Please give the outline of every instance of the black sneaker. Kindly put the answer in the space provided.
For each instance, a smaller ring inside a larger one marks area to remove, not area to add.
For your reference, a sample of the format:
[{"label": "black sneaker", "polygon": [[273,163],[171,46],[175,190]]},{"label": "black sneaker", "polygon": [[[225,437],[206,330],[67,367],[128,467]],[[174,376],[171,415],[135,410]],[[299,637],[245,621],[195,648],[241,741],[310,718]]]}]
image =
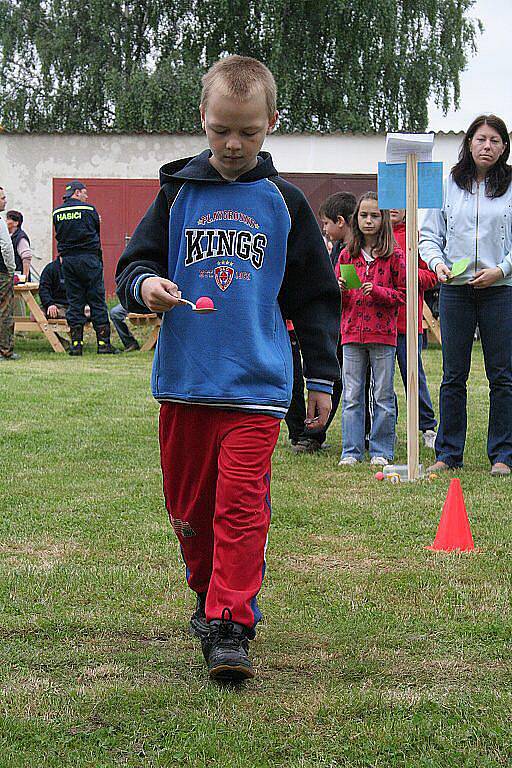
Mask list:
[{"label": "black sneaker", "polygon": [[291,448],[292,452],[297,453],[314,453],[321,450],[322,446],[321,442],[313,438],[303,438],[298,440],[294,445],[292,442]]},{"label": "black sneaker", "polygon": [[223,682],[237,682],[254,677],[255,673],[248,655],[248,649],[249,641],[245,627],[232,621],[232,612],[227,608],[223,608],[221,620],[212,620],[209,624],[209,634],[202,641],[202,648],[207,664],[210,678]]},{"label": "black sneaker", "polygon": [[198,593],[196,600],[196,609],[190,618],[189,629],[190,634],[202,640],[208,636],[210,628],[206,620],[205,607],[206,597],[206,593]]},{"label": "black sneaker", "polygon": [[138,342],[135,339],[126,346],[124,351],[126,352],[139,351],[141,347],[140,346]]}]

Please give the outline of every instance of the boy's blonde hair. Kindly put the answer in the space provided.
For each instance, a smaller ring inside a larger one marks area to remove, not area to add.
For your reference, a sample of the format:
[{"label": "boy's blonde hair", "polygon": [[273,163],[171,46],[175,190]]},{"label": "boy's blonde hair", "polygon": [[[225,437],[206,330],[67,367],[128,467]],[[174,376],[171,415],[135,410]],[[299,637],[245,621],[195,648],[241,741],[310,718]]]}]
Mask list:
[{"label": "boy's blonde hair", "polygon": [[276,84],[273,76],[269,69],[259,61],[253,58],[236,55],[231,55],[216,62],[206,73],[201,80],[203,85],[200,106],[206,108],[210,94],[214,88],[219,88],[229,97],[241,102],[248,101],[257,89],[262,89],[265,95],[269,121],[273,118],[276,111],[277,93]]}]

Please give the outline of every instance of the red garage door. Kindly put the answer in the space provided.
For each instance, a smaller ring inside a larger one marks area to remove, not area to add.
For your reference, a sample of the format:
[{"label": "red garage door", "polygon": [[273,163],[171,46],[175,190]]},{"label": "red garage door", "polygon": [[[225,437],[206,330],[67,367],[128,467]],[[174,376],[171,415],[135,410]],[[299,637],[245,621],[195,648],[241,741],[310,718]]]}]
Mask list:
[{"label": "red garage door", "polygon": [[327,197],[337,192],[350,192],[358,198],[362,194],[368,191],[377,192],[377,175],[349,175],[284,173],[283,177],[301,189],[305,195],[316,216],[318,216],[318,209]]},{"label": "red garage door", "polygon": [[[158,179],[98,179],[80,177],[88,190],[89,200],[97,209],[101,217],[101,238],[103,255],[106,293],[111,297],[115,292],[115,270],[119,257],[137,225],[158,192],[159,184]],[[294,173],[282,175],[302,190],[306,196],[313,210],[317,214],[319,206],[330,195],[339,191],[349,191],[357,196],[369,190],[377,191],[377,177],[372,175],[299,174]],[[53,180],[53,204],[56,208],[61,202],[65,187],[72,179],[57,178]],[[56,246],[54,241],[53,253],[56,257]]]},{"label": "red garage door", "polygon": [[[101,218],[101,240],[103,255],[106,293],[109,297],[115,293],[115,269],[120,256],[133,231],[159,190],[159,180],[107,179],[80,178],[87,187],[89,200],[97,209]],[[61,202],[65,187],[71,179],[53,179],[53,204],[56,208]],[[56,245],[54,240],[53,248],[54,258],[56,255]]]}]

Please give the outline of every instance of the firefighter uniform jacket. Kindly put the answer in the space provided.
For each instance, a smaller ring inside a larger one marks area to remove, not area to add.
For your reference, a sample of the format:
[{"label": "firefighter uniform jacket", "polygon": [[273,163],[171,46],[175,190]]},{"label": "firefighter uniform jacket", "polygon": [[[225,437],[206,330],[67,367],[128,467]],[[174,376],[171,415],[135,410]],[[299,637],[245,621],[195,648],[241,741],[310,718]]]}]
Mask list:
[{"label": "firefighter uniform jacket", "polygon": [[74,199],[67,199],[53,211],[53,221],[59,254],[64,257],[74,253],[100,253],[100,221],[98,213],[93,205]]}]

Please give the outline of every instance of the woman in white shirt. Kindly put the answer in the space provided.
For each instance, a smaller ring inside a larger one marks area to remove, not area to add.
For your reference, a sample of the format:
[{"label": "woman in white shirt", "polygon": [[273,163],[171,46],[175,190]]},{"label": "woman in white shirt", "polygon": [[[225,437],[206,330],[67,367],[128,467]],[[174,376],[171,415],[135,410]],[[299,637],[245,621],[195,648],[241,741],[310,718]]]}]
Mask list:
[{"label": "woman in white shirt", "polygon": [[[440,316],[443,345],[443,377],[440,393],[440,423],[435,446],[437,460],[429,470],[440,471],[462,467],[467,425],[467,387],[475,329],[478,324],[490,390],[490,405],[487,450],[493,476],[511,474],[512,455],[512,169],[507,163],[510,150],[509,134],[503,120],[493,115],[482,115],[474,120],[467,132],[460,150],[458,162],[445,182],[443,209],[428,211],[420,234],[420,255],[437,275],[441,284],[440,297]],[[462,274],[452,277],[452,266],[462,259],[470,259]]]}]

